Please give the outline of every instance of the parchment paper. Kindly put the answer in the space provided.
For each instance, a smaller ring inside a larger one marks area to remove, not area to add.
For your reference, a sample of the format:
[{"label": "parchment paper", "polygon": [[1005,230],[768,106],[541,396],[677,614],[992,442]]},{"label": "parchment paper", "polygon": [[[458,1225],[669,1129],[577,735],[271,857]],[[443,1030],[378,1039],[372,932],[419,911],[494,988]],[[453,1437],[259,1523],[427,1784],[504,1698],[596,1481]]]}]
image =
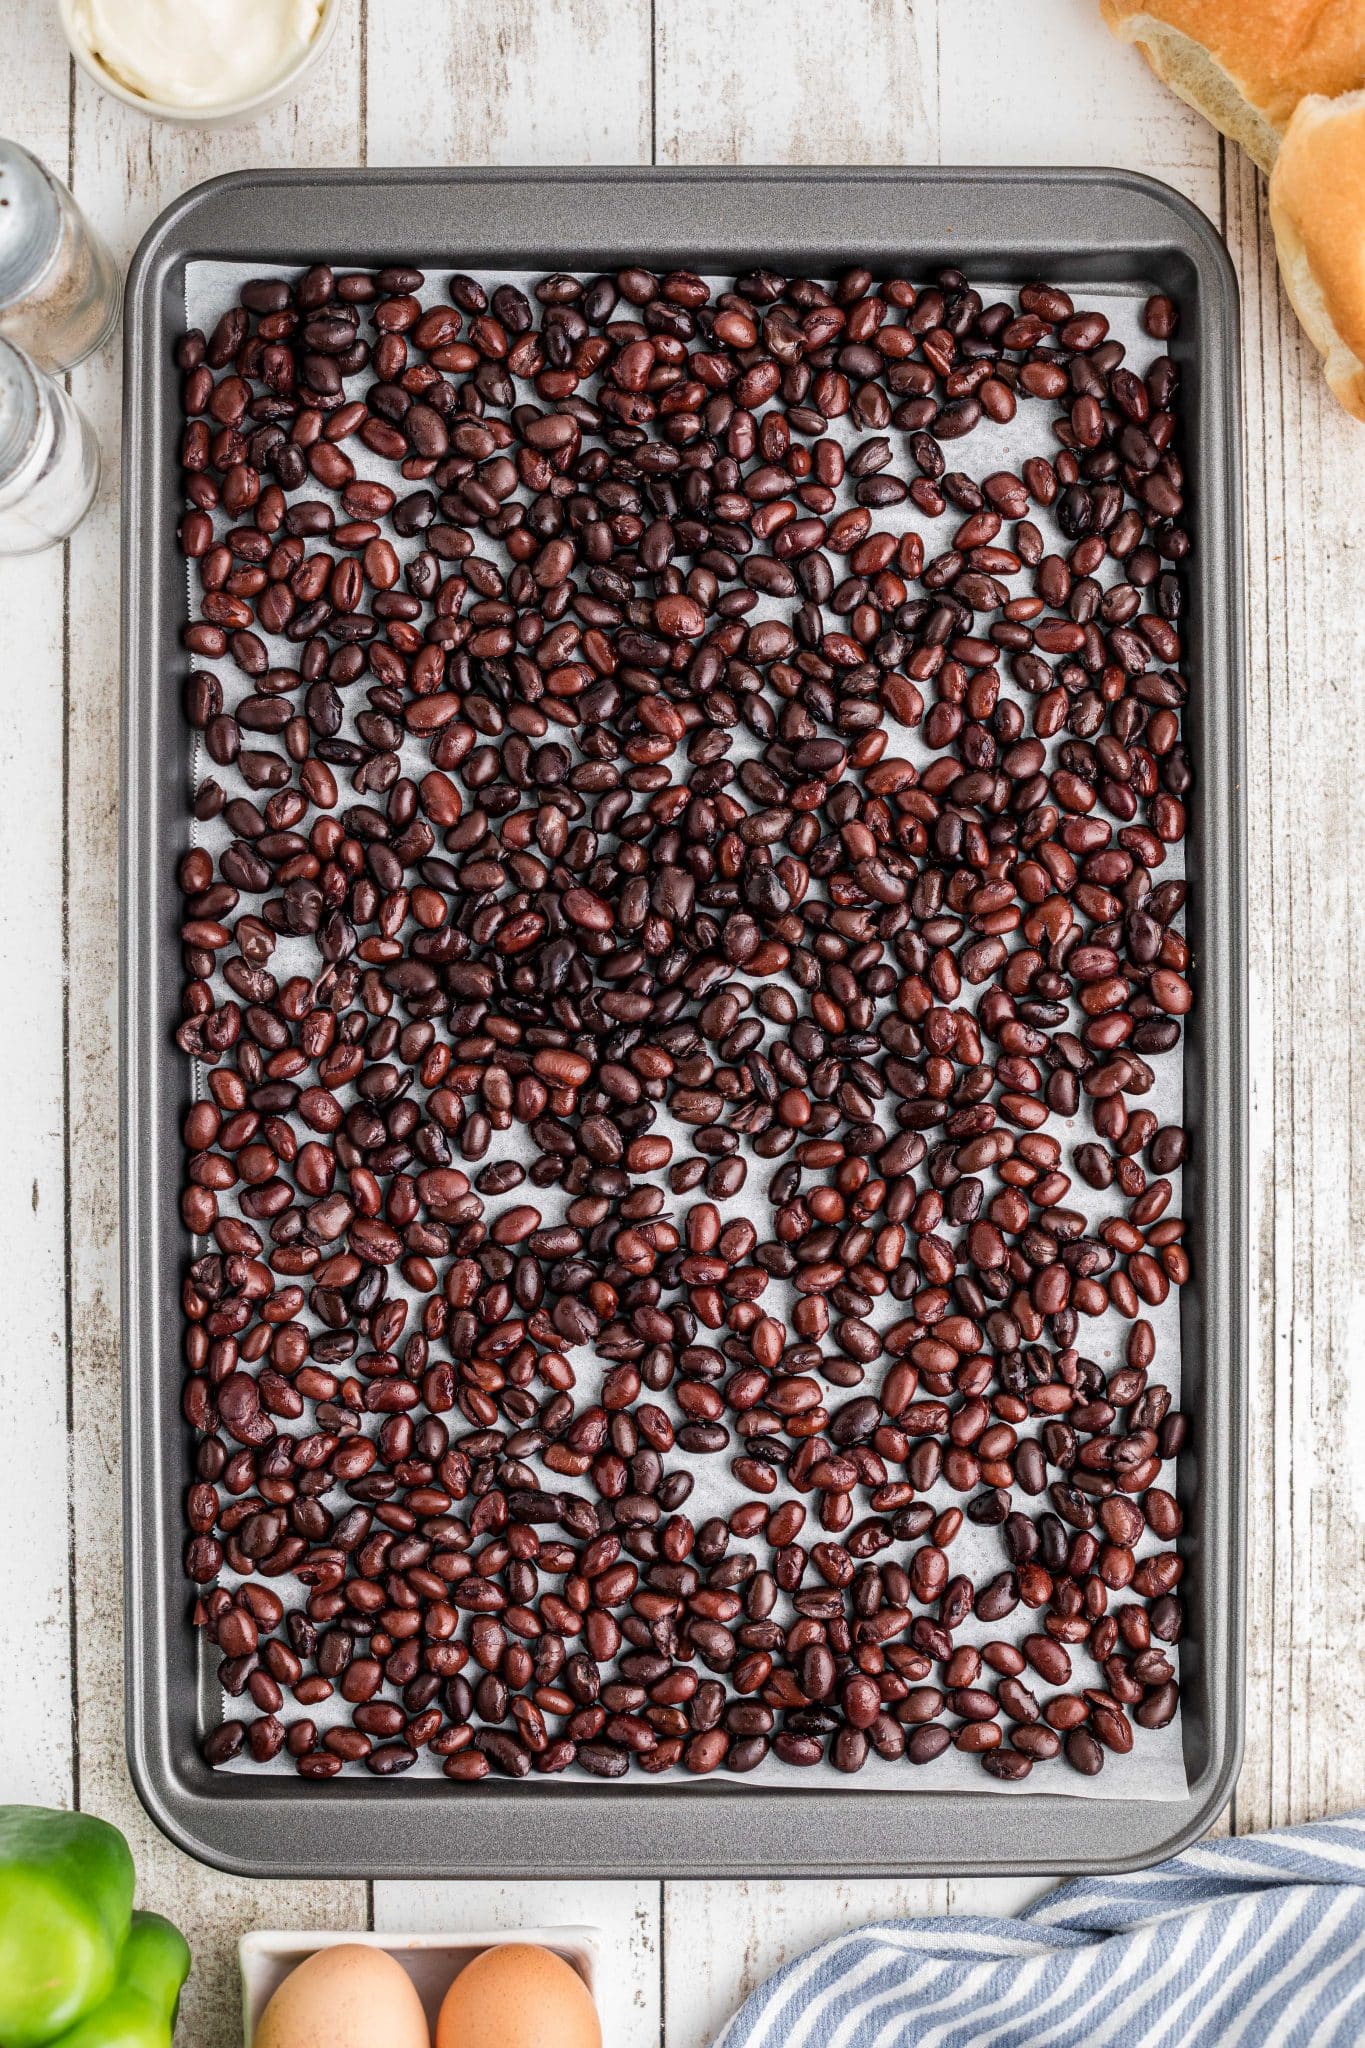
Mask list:
[{"label": "parchment paper", "polygon": [[[1092,1780],[1073,1771],[1062,1758],[1041,1765],[1020,1785],[1005,1784],[984,1773],[977,1758],[950,1748],[931,1765],[918,1770],[906,1761],[887,1762],[871,1752],[863,1769],[849,1777],[827,1763],[802,1769],[782,1765],[772,1758],[745,1776],[719,1772],[700,1780],[678,1767],[667,1775],[669,1786],[724,1782],[750,1786],[815,1786],[855,1792],[907,1788],[947,1792],[985,1789],[1003,1796],[1026,1791],[1071,1796],[1171,1801],[1187,1796],[1180,1712],[1164,1730],[1134,1728],[1135,1744],[1127,1757],[1106,1752],[1104,1770]],[[1000,426],[984,420],[962,444],[944,444],[948,469],[961,468],[978,481],[998,468],[1016,471],[1027,456],[1056,453],[1049,429],[1054,406],[1024,400],[1012,422]],[[186,267],[186,323],[209,332],[249,277],[294,275],[287,266],[202,262]],[[726,1451],[708,1456],[668,1453],[665,1470],[688,1469],[696,1482],[683,1510],[697,1526],[710,1515],[725,1516],[750,1496],[728,1469],[742,1446],[736,1438]],[[1141,296],[1082,287],[1073,294],[1078,308],[1100,310],[1110,321],[1110,336],[1125,344],[1128,364],[1141,371],[1161,349],[1140,329]],[[1141,1309],[1156,1334],[1156,1356],[1148,1381],[1170,1387],[1173,1409],[1180,1405],[1179,1291],[1173,1289],[1162,1307]],[[951,1569],[981,1583],[1008,1565],[1000,1532],[965,1521],[949,1552]],[[874,530],[898,533],[912,526],[923,535],[927,560],[946,549],[963,514],[952,506],[937,520],[928,520],[909,500],[874,512]],[[735,1199],[719,1204],[724,1220],[747,1215],[763,1237],[769,1233],[768,1180],[783,1161],[758,1159],[740,1141],[749,1169],[745,1187]],[[1179,1122],[1182,1115],[1182,1045],[1152,1060],[1156,1083],[1143,1102],[1163,1124]],[[1112,1310],[1099,1319],[1081,1318],[1076,1344],[1109,1372],[1121,1362],[1129,1325]],[[954,1635],[956,1645],[1018,1640],[1041,1627],[1042,1615],[1019,1606],[1003,1623],[985,1624],[971,1614]],[[1122,1213],[1124,1205],[1114,1190],[1098,1195],[1075,1174],[1065,1204],[1082,1211],[1091,1223]],[[489,1203],[490,1219],[500,1206],[531,1200],[540,1208],[546,1227],[562,1218],[562,1193],[524,1185]],[[281,982],[291,973],[316,971],[313,942],[281,940],[269,966]],[[349,448],[360,476],[389,483],[402,495],[412,489],[394,465],[379,460],[353,440]],[[471,1176],[491,1158],[514,1157],[529,1165],[537,1149],[517,1125],[497,1135],[486,1159],[468,1168]],[[1068,1122],[1053,1116],[1045,1128],[1063,1141],[1063,1169],[1070,1171],[1072,1147],[1093,1135],[1084,1101],[1079,1117]],[[578,1382],[576,1400],[592,1402],[599,1371],[607,1368],[585,1345],[569,1354]],[[888,752],[924,765],[935,757],[915,733],[888,720],[892,736]],[[250,794],[232,771],[211,766],[197,741],[186,799],[204,772],[212,772],[231,794]],[[651,1133],[672,1137],[675,1161],[691,1155],[691,1135],[661,1106]],[[203,663],[217,669],[229,709],[253,688],[230,661]],[[1070,1649],[1074,1674],[1067,1690],[1105,1681],[1083,1647]],[[1047,513],[1032,505],[1028,515],[1043,532],[1047,552],[1067,553],[1070,545]],[[916,475],[902,431],[890,428],[893,461],[886,473],[910,480]],[[345,1703],[338,1698],[306,1710],[322,1730],[350,1719]],[[220,820],[192,827],[194,840],[217,854],[231,836]],[[530,294],[541,273],[478,272],[486,288],[509,281]],[[430,270],[419,296],[425,306],[445,302],[448,270]],[[881,1329],[906,1314],[905,1307],[886,1294],[865,1319]],[[789,618],[797,601],[760,598],[745,623],[767,616]],[[779,1317],[794,1298],[783,1283],[770,1282],[762,1307]],[[707,1196],[702,1188],[682,1197],[668,1197],[662,1214],[681,1223],[688,1207]],[[827,429],[851,450],[869,435],[844,418]],[[875,1361],[862,1388],[830,1391],[830,1405],[876,1389],[882,1368]],[[429,764],[423,744],[403,749],[404,772],[419,778]],[[936,1511],[968,1501],[940,1481],[927,1498]],[[744,727],[736,727],[730,758],[737,763],[759,746]],[[1184,875],[1184,845],[1169,848],[1160,880]],[[986,301],[1015,297],[1016,287],[972,279]],[[293,1769],[285,1755],[268,1766],[255,1765],[244,1752],[229,1769],[248,1771]],[[282,640],[270,642],[272,663],[296,665],[298,649]],[[915,1545],[897,1543],[878,1553],[874,1562],[907,1562]],[[820,1541],[816,1495],[810,1495],[803,1543]],[[1054,1691],[1029,1669],[1022,1679],[1043,1706]],[[269,1581],[281,1598],[302,1602],[296,1582],[288,1577]],[[251,1703],[222,1697],[224,1718],[254,1714]],[[421,537],[405,542],[388,533],[404,562],[421,546]],[[347,717],[363,705],[364,678],[347,695]],[[406,1776],[435,1773],[439,1761],[424,1754]],[[188,593],[191,615],[197,615],[198,577],[190,564]],[[629,1787],[657,1781],[634,1769],[615,1783]],[[501,549],[480,532],[475,552],[501,558]],[[1137,1548],[1139,1558],[1164,1547],[1147,1534]],[[1097,574],[1103,584],[1115,580],[1116,565],[1108,558]],[[547,1491],[579,1490],[545,1473]],[[779,1621],[789,1621],[793,1611],[783,1595],[775,1612]],[[1158,1483],[1174,1491],[1174,1466],[1166,1465]],[[768,1502],[774,1507],[793,1494],[780,1483]],[[734,1542],[732,1549],[752,1549],[762,1565],[765,1545]],[[390,1294],[406,1292],[396,1268],[389,1275]],[[325,1502],[338,1513],[346,1498],[339,1487]],[[1032,1504],[1017,1494],[1019,1504],[1040,1513],[1047,1505],[1046,1494]],[[343,805],[348,799],[348,770],[337,771]],[[1169,1216],[1181,1214],[1179,1173]],[[324,496],[322,487],[305,484],[298,496]],[[889,1097],[879,1119],[892,1135]],[[1018,695],[1002,661],[1004,692]],[[564,1776],[596,1783],[578,1766]],[[1178,1646],[1162,1645],[1178,1672]],[[1020,577],[1015,594],[1031,591],[1032,578]],[[364,1427],[373,1434],[382,1418],[366,1418]],[[225,1569],[220,1582],[233,1588],[235,1575]],[[974,1002],[980,991],[965,988],[962,1000]],[[215,521],[222,530],[234,523],[219,513]],[[363,389],[363,380],[348,380],[348,391]],[[567,729],[554,727],[552,737],[563,739]],[[349,1089],[340,1097],[347,1106],[354,1097]],[[1049,757],[1067,735],[1048,746]],[[230,1211],[230,1198],[220,1197],[220,1206]],[[454,1416],[453,1436],[463,1419]],[[925,1683],[938,1682],[937,1669]]]}]

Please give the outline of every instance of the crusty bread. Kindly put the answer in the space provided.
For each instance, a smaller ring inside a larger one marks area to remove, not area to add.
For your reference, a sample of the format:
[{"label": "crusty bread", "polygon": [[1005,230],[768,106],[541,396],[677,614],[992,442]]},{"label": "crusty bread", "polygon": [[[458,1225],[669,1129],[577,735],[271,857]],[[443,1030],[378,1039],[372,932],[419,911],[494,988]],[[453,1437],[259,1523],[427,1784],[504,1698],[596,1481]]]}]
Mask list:
[{"label": "crusty bread", "polygon": [[1325,359],[1326,378],[1341,404],[1365,421],[1365,90],[1334,97],[1308,96],[1299,103],[1285,133],[1270,181],[1270,211],[1282,277],[1302,326]]},{"label": "crusty bread", "polygon": [[1268,170],[1297,102],[1307,94],[1337,95],[1365,86],[1365,0],[1101,0],[1102,13],[1116,36],[1137,44],[1158,76]]}]

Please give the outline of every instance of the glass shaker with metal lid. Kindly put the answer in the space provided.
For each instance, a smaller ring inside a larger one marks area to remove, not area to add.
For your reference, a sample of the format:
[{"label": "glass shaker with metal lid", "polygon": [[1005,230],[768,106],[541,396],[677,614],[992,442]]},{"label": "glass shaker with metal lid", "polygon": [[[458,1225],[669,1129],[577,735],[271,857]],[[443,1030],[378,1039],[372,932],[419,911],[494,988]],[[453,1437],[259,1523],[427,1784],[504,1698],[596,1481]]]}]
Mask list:
[{"label": "glass shaker with metal lid", "polygon": [[98,485],[100,465],[98,443],[88,422],[60,383],[35,367],[22,352],[0,337],[0,556],[34,553],[67,538],[88,511]]},{"label": "glass shaker with metal lid", "polygon": [[119,276],[111,254],[67,190],[35,157],[12,141],[0,137],[0,334],[20,347],[40,369],[60,371],[74,366],[101,345],[117,324],[120,303]]}]

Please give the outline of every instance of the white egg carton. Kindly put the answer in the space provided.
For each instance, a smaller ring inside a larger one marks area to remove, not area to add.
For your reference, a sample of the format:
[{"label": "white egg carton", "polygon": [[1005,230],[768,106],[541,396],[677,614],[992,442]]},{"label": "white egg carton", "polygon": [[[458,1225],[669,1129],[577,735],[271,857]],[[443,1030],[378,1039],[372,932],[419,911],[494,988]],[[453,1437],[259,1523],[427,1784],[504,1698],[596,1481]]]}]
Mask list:
[{"label": "white egg carton", "polygon": [[238,1943],[245,2048],[252,2048],[255,2030],[266,2005],[276,1988],[299,1963],[315,1952],[347,1943],[383,1950],[400,1964],[414,1983],[432,2029],[445,1993],[459,1972],[485,1950],[510,1943],[531,1943],[557,1953],[578,1973],[596,2000],[596,1974],[601,1936],[598,1928],[577,1925],[542,1928],[519,1928],[455,1933],[323,1932],[312,1930],[257,1930],[242,1936]]}]

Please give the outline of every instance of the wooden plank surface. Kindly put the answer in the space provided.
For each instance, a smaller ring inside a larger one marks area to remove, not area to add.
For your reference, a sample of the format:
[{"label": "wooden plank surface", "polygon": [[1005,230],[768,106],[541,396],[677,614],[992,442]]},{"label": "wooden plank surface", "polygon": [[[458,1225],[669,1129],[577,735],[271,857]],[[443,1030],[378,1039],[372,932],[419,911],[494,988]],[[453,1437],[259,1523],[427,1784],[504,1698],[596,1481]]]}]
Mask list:
[{"label": "wooden plank surface", "polygon": [[940,0],[937,7],[939,64],[939,154],[941,162],[1117,165],[1141,171],[1176,187],[1218,219],[1219,137],[1200,116],[1163,87],[1134,49],[1114,42],[1091,0],[1016,0],[1007,8],[986,0]]},{"label": "wooden plank surface", "polygon": [[729,0],[655,0],[655,160],[675,164],[739,163],[868,164],[936,160],[937,76],[934,54],[939,8],[907,5],[901,0],[861,0],[859,5],[829,5],[826,0],[751,0],[737,7]]},{"label": "wooden plank surface", "polygon": [[1360,1252],[1365,1226],[1365,1127],[1362,1123],[1365,993],[1360,974],[1365,897],[1359,852],[1365,830],[1365,706],[1359,680],[1365,637],[1365,433],[1333,403],[1276,279],[1263,183],[1237,151],[1227,153],[1226,230],[1242,281],[1247,431],[1249,781],[1253,1099],[1254,1374],[1250,1476],[1248,1742],[1233,1815],[1239,1833],[1360,1804],[1365,1794],[1365,1578],[1365,1291]]},{"label": "wooden plank surface", "polygon": [[[74,1783],[71,1669],[66,1268],[65,1085],[65,951],[62,778],[66,562],[64,549],[0,562],[0,614],[6,621],[6,715],[0,727],[0,871],[15,880],[0,893],[0,959],[6,963],[7,997],[0,1009],[0,1070],[5,1076],[9,1126],[0,1155],[0,1222],[12,1275],[5,1362],[0,1365],[0,1433],[10,1477],[4,1516],[7,1554],[26,1566],[0,1575],[0,1634],[7,1645],[23,1646],[0,1685],[5,1741],[0,1797],[69,1803]],[[63,46],[41,31],[44,0],[20,0],[16,31],[34,50],[25,74],[25,124],[16,136],[61,174],[69,156],[68,69]]]},{"label": "wooden plank surface", "polygon": [[[1223,223],[1243,284],[1247,417],[1255,1313],[1247,1756],[1232,1816],[1241,1831],[1365,1800],[1365,1298],[1361,1262],[1365,1161],[1351,1072],[1365,1048],[1358,843],[1365,820],[1365,703],[1360,694],[1365,435],[1331,405],[1275,279],[1261,178],[1099,27],[1090,1],[828,0],[457,0],[443,11],[409,0],[356,0],[326,66],[301,101],[247,127],[214,133],[152,125],[74,78],[45,0],[23,0],[0,94],[0,125],[64,170],[123,258],[168,197],[214,172],[255,162],[1121,162],[1169,180]],[[231,1938],[248,1924],[364,1924],[371,1903],[360,1885],[247,1886],[195,1866],[162,1841],[136,1807],[122,1759],[115,1070],[117,689],[111,665],[117,582],[117,365],[112,350],[72,378],[105,447],[101,503],[68,551],[0,574],[14,687],[0,757],[5,869],[26,882],[0,909],[0,944],[31,992],[1,1020],[0,1071],[23,1074],[0,1178],[0,1212],[25,1274],[18,1330],[0,1362],[0,1427],[24,1432],[19,1492],[8,1508],[43,1568],[0,1594],[6,1641],[24,1641],[23,1673],[6,1677],[0,1798],[74,1798],[122,1824],[135,1842],[145,1897],[181,1919],[198,1954],[181,2037],[201,2048],[234,2043]],[[372,1887],[375,1925],[458,1925],[578,1918],[609,1928],[611,2048],[702,2048],[749,1987],[811,1941],[884,1913],[1012,1910],[1038,1887],[977,1883],[829,1885],[776,1880],[679,1884]],[[67,1458],[76,1488],[67,1549]]]},{"label": "wooden plank surface", "polygon": [[709,2048],[732,2013],[754,1989],[783,1964],[821,1942],[877,1921],[954,1913],[981,1915],[1014,1913],[1051,1887],[1048,1879],[978,1880],[849,1880],[833,1882],[755,1878],[751,1880],[675,1882],[666,1887],[664,1979],[667,2048]]},{"label": "wooden plank surface", "polygon": [[374,164],[531,165],[639,163],[651,160],[651,0],[521,0],[519,5],[453,0],[443,9],[425,0],[369,0],[366,77],[368,161]]}]

